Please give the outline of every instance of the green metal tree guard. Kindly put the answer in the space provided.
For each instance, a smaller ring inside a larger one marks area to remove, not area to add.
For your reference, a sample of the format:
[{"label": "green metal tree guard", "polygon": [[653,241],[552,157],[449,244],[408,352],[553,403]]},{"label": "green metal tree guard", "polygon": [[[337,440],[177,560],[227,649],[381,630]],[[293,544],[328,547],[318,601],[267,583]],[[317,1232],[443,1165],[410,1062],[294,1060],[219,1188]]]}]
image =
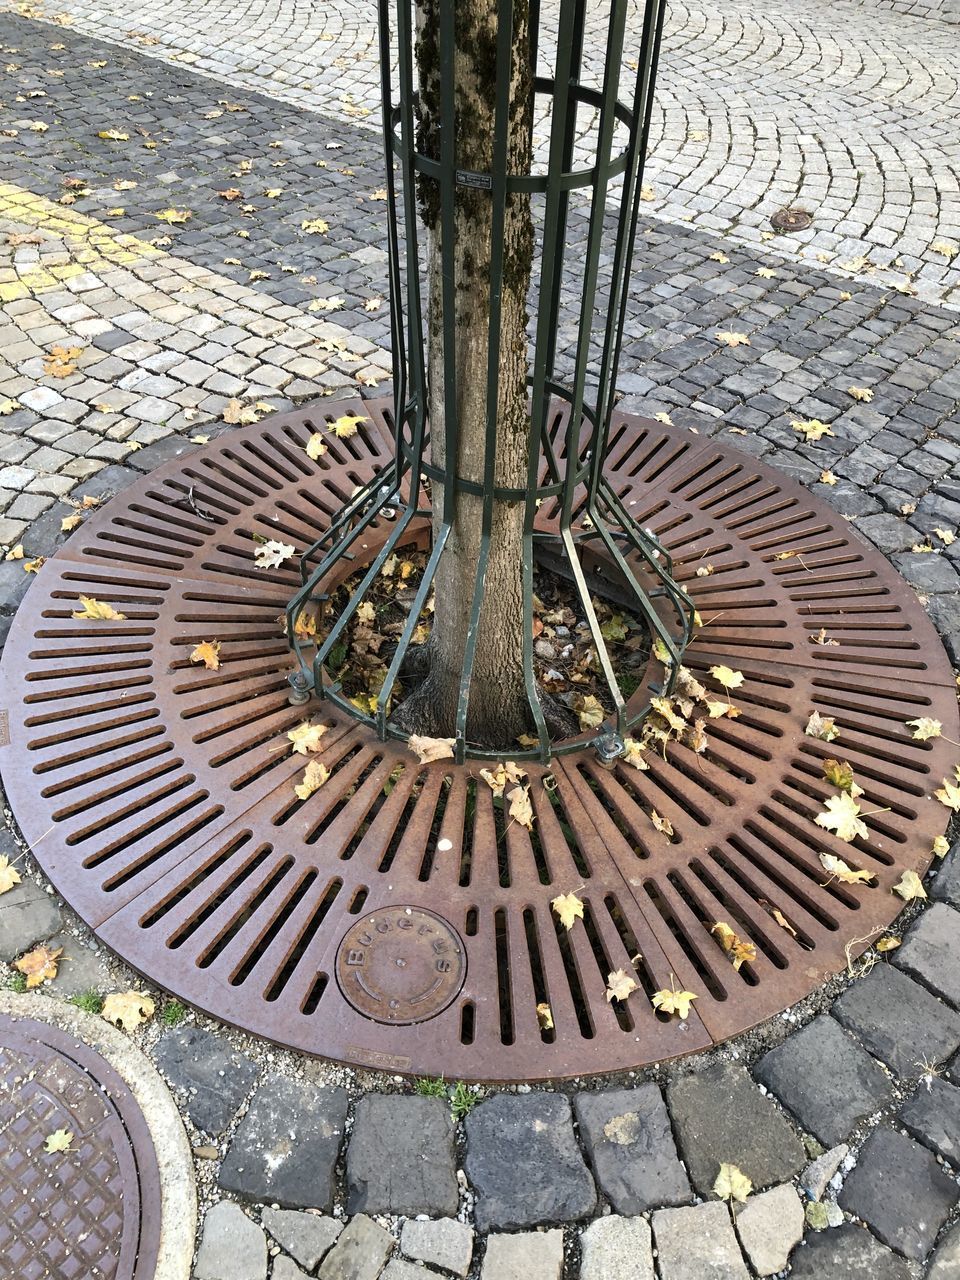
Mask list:
[{"label": "green metal tree guard", "polygon": [[[673,577],[670,557],[659,541],[632,518],[602,473],[614,406],[617,367],[624,335],[630,270],[637,235],[643,174],[665,5],[662,0],[645,0],[633,59],[626,50],[628,0],[612,0],[604,8],[605,44],[594,80],[584,68],[587,0],[558,0],[547,23],[536,3],[530,13],[530,33],[536,100],[548,133],[545,172],[508,173],[506,141],[514,0],[497,0],[497,84],[491,170],[479,173],[459,167],[454,132],[455,0],[440,0],[439,13],[441,140],[439,159],[418,151],[415,63],[416,5],[408,0],[379,0],[380,57],[385,148],[396,457],[360,489],[301,559],[302,585],[287,606],[287,633],[301,668],[292,678],[292,700],[306,702],[314,692],[375,729],[381,739],[407,736],[390,724],[388,707],[451,530],[449,519],[441,523],[372,714],[357,709],[327,670],[328,660],[389,557],[410,540],[413,523],[430,517],[429,492],[478,491],[456,473],[456,412],[447,410],[447,465],[437,468],[430,460],[418,183],[434,183],[439,201],[444,276],[452,280],[456,255],[453,230],[458,189],[487,193],[496,230],[511,192],[530,193],[541,242],[530,295],[529,472],[526,490],[497,489],[491,481],[482,490],[485,535],[476,574],[457,716],[456,757],[502,758],[503,750],[476,750],[465,739],[475,642],[484,594],[491,508],[498,498],[525,502],[523,673],[537,745],[510,754],[547,762],[552,754],[584,749],[584,738],[551,743],[537,691],[533,659],[533,568],[539,555],[572,580],[615,710],[591,741],[602,758],[616,759],[630,730],[650,713],[649,699],[627,706],[594,609],[583,556],[596,548],[617,570],[623,607],[646,621],[663,660],[663,678],[649,695],[669,693],[694,626],[695,606]],[[322,599],[345,560],[362,565],[360,545],[371,524],[390,521],[390,534],[366,568],[349,602],[313,652],[297,634],[296,621],[308,604]],[[502,245],[494,233],[489,271],[490,305],[486,426],[487,476],[493,477],[500,333],[498,307],[504,268]],[[578,303],[573,355],[562,371],[558,340],[563,289],[571,279]],[[449,405],[455,406],[457,352],[450,297],[444,297],[443,378]],[[566,240],[572,217],[586,218],[586,249],[570,250]],[[558,400],[570,407],[560,441],[548,430]],[[576,164],[578,125],[588,112],[587,162]],[[547,529],[536,519],[541,505],[550,502],[558,513]],[[629,68],[633,94],[624,102],[619,89]],[[548,37],[551,48],[549,75],[543,74]],[[600,282],[602,260],[610,265],[609,277]]]}]

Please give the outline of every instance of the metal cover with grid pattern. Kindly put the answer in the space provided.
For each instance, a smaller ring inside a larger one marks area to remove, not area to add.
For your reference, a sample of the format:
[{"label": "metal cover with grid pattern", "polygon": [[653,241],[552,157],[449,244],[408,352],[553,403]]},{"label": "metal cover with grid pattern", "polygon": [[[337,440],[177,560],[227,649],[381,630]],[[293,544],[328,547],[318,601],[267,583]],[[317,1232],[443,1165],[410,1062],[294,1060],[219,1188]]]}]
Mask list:
[{"label": "metal cover with grid pattern", "polygon": [[[635,1067],[702,1048],[752,1027],[809,993],[894,919],[902,902],[890,892],[905,867],[923,873],[948,814],[931,793],[954,767],[958,720],[953,674],[935,632],[906,583],[831,510],[773,470],[722,443],[635,417],[615,416],[606,471],[630,511],[664,541],[705,622],[685,659],[697,676],[726,697],[707,671],[719,662],[744,672],[737,719],[710,720],[706,753],[674,744],[642,774],[622,764],[607,772],[588,749],[553,762],[554,789],[542,787],[543,767],[531,765],[534,832],[509,824],[473,765],[420,765],[400,743],[384,743],[327,705],[289,706],[291,659],[278,617],[298,582],[293,563],[266,572],[253,568],[254,534],[308,546],[352,492],[392,455],[388,405],[355,401],[308,407],[229,434],[144,478],[83,523],[30,589],[6,644],[0,706],[9,712],[10,740],[0,758],[11,806],[46,873],[101,939],[161,986],[215,1016],[292,1047],[360,1065],[484,1080],[556,1078]],[[408,908],[433,911],[464,946],[465,972],[427,1020],[364,1017],[336,963],[343,937],[365,916],[389,929]],[[834,789],[821,774],[830,755],[853,764],[870,839],[844,843],[813,821]],[[286,750],[284,732],[313,712],[329,725],[321,757],[331,779],[304,802],[292,793],[305,759]],[[303,450],[312,430],[349,411],[370,415],[354,438],[335,439],[316,463]],[[648,997],[674,981],[699,995],[686,1023],[656,1015]],[[757,959],[735,972],[710,927],[721,919],[757,946]],[[828,879],[817,856],[825,850],[876,876],[872,888]],[[126,615],[122,623],[72,620],[80,593],[106,600]],[[607,972],[635,964],[639,989],[625,1004],[604,999]],[[573,890],[585,901],[585,917],[567,934],[550,909],[551,898]],[[829,744],[802,732],[812,710],[835,717],[841,737]],[[190,649],[211,638],[222,642],[220,670],[191,666]],[[924,715],[942,720],[945,739],[916,742],[905,722]],[[536,1006],[549,1003],[555,1028],[540,1028]],[[652,810],[671,820],[670,839],[654,829]],[[590,555],[590,570],[600,582],[610,566]],[[538,520],[548,530],[555,514],[545,503]],[[370,555],[388,529],[370,530]]]},{"label": "metal cover with grid pattern", "polygon": [[[103,1059],[88,1046],[44,1022],[0,1016],[0,1279],[16,1280],[153,1280],[159,1243],[160,1187],[155,1153],[142,1113],[127,1085]],[[47,1154],[44,1141],[60,1128],[72,1135],[69,1150]]]}]

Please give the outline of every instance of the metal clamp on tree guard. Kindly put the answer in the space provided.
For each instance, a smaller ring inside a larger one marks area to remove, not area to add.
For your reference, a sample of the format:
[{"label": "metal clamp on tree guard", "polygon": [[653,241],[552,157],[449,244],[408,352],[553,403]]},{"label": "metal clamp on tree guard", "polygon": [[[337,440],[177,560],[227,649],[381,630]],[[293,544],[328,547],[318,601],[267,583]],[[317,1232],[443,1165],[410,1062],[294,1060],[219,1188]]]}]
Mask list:
[{"label": "metal clamp on tree guard", "polygon": [[[301,586],[287,608],[287,634],[310,688],[386,738],[408,736],[390,721],[391,699],[452,531],[450,494],[482,498],[483,535],[475,566],[455,725],[455,757],[503,758],[504,749],[468,743],[466,731],[477,639],[490,556],[490,533],[494,504],[523,502],[523,677],[534,746],[518,747],[511,756],[542,760],[591,745],[591,734],[551,741],[533,665],[534,563],[542,554],[571,585],[571,600],[589,628],[598,674],[609,693],[610,721],[595,739],[602,754],[648,716],[652,698],[671,692],[697,617],[691,599],[675,580],[669,553],[629,511],[604,474],[627,309],[628,278],[637,235],[642,179],[664,10],[661,0],[647,0],[630,102],[617,99],[625,52],[626,1],[611,0],[600,86],[580,84],[586,6],[584,0],[561,0],[550,75],[531,75],[537,102],[549,118],[548,160],[544,174],[508,172],[511,46],[516,16],[512,0],[498,0],[496,18],[497,91],[488,167],[481,171],[461,162],[455,133],[455,5],[437,0],[439,126],[433,151],[423,143],[415,72],[416,6],[408,0],[379,0],[383,133],[385,139],[395,455],[390,465],[360,488],[301,559]],[[501,306],[508,268],[503,241],[507,204],[533,195],[540,241],[529,293],[527,485],[497,484],[498,395],[502,361]],[[458,464],[457,392],[462,373],[455,318],[456,218],[460,200],[488,201],[491,224],[486,354],[482,362],[486,391],[484,455],[472,478]],[[431,550],[371,712],[353,705],[326,667],[387,561],[431,522]],[[604,579],[616,585],[618,606],[646,624],[660,663],[645,686],[624,695],[591,596],[605,589],[585,565],[605,564]],[[445,461],[432,461],[428,452],[430,387],[425,360],[431,322],[420,267],[428,236],[419,213],[426,199],[436,211],[432,243],[442,256],[442,285],[429,303],[441,316]],[[297,635],[297,621],[306,606],[348,576],[356,582],[351,597],[312,652]],[[545,55],[545,27],[534,10],[530,35],[532,72]],[[559,344],[561,297],[576,299],[576,332]],[[593,116],[586,143],[591,163],[575,166],[579,111]],[[586,220],[586,242],[570,246],[567,233],[572,208]],[[387,523],[391,529],[372,559],[363,554],[365,535]],[[392,88],[394,49],[398,50],[398,94]]]}]

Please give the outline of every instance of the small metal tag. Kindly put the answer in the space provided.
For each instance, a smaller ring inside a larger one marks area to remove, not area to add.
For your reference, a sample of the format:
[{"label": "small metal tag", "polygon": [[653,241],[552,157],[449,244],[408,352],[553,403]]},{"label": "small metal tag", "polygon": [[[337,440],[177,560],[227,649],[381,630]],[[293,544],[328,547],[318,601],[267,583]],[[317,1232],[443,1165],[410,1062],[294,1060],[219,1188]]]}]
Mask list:
[{"label": "small metal tag", "polygon": [[456,170],[456,181],[458,185],[479,189],[490,190],[492,187],[492,179],[490,175],[472,171],[460,170]]}]

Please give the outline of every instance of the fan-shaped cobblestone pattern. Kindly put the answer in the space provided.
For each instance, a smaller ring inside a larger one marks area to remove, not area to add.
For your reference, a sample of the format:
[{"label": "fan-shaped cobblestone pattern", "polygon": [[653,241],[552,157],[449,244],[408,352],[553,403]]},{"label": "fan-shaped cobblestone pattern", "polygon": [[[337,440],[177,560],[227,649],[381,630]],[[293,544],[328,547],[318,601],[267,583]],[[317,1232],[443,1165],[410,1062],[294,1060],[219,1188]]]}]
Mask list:
[{"label": "fan-shaped cobblestone pattern", "polygon": [[[792,257],[828,254],[834,266],[853,262],[852,275],[880,272],[879,279],[902,279],[909,270],[922,297],[960,305],[960,272],[934,245],[960,238],[960,44],[955,26],[850,3],[816,0],[760,5],[754,0],[733,0],[721,7],[677,2],[669,7],[647,173],[656,197],[644,208],[654,216],[685,221],[758,245],[774,211],[798,203],[815,215],[808,231],[768,241],[764,248]],[[376,20],[339,1],[319,8],[259,0],[240,7],[218,0],[197,7],[182,0],[156,0],[134,15],[116,0],[67,0],[67,4],[27,6],[30,16],[62,14],[78,31],[121,42],[241,88],[263,92],[342,121],[380,129]],[[603,5],[593,7],[587,48],[602,49]],[[580,161],[589,155],[591,118],[583,115]],[[640,4],[633,0],[633,30],[639,31]],[[24,6],[3,0],[3,6],[24,12]],[[548,24],[555,5],[543,7]]]}]

